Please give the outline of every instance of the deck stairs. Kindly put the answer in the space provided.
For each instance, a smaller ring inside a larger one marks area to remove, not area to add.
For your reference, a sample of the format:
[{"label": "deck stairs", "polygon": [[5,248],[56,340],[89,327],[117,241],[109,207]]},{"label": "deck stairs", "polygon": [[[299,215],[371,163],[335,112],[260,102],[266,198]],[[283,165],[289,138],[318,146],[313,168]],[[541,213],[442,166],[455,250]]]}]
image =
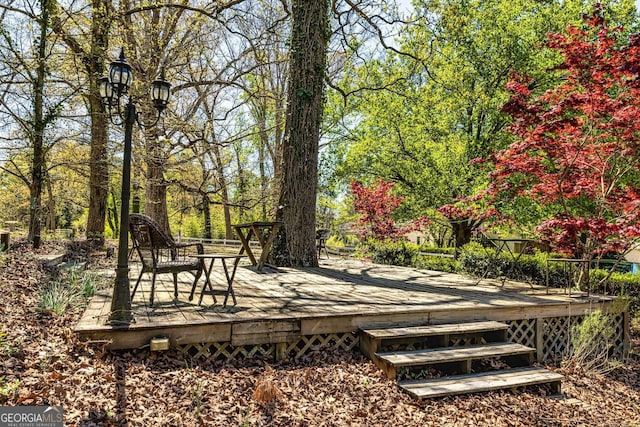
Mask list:
[{"label": "deck stairs", "polygon": [[417,399],[423,399],[486,391],[544,384],[548,384],[554,394],[560,393],[562,375],[542,368],[532,366],[536,349],[507,341],[508,324],[492,321],[464,323],[370,329],[360,329],[360,350],[392,379],[423,377],[436,373],[436,378],[404,379],[397,382],[402,389]]}]

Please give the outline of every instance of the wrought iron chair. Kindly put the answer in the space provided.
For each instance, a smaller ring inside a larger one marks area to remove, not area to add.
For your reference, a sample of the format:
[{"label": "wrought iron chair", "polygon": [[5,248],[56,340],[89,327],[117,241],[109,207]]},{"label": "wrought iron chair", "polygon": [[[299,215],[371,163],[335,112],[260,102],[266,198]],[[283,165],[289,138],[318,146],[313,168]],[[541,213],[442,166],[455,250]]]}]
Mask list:
[{"label": "wrought iron chair", "polygon": [[201,259],[190,256],[195,250],[197,254],[204,254],[202,243],[176,243],[171,236],[164,232],[158,224],[148,216],[140,214],[131,214],[129,218],[129,228],[133,243],[133,247],[137,252],[142,263],[141,271],[133,290],[131,297],[133,299],[143,274],[147,272],[152,273],[152,281],[150,299],[150,305],[153,306],[154,300],[156,274],[172,273],[174,282],[174,297],[178,298],[177,277],[179,272],[189,272],[195,276],[193,287],[202,274],[204,265]]},{"label": "wrought iron chair", "polygon": [[320,258],[323,249],[328,259],[329,255],[326,245],[326,241],[330,238],[330,230],[326,229],[320,229],[316,231],[316,247],[318,251],[318,258]]}]

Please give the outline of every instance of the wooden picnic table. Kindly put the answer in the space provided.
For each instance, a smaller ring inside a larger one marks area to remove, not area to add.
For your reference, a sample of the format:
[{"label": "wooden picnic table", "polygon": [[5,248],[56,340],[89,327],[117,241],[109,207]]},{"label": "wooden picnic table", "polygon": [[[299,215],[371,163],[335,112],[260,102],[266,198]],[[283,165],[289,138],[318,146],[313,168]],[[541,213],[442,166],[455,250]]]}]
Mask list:
[{"label": "wooden picnic table", "polygon": [[[274,238],[283,222],[254,222],[232,225],[242,244],[239,255],[246,253],[252,264],[256,266],[260,271],[264,266],[268,257]],[[261,248],[261,254],[257,260],[248,242],[255,236],[259,243]]]}]

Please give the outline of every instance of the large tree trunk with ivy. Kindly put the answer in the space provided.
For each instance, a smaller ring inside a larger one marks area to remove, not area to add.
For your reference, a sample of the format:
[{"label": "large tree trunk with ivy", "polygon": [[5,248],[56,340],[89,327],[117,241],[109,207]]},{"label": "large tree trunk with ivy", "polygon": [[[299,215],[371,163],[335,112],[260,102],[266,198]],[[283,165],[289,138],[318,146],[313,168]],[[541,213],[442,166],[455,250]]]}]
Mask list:
[{"label": "large tree trunk with ivy", "polygon": [[97,93],[97,86],[94,82],[89,82],[90,89],[89,102],[91,110],[91,137],[90,160],[89,201],[89,208],[86,229],[86,233],[87,239],[92,241],[97,245],[102,245],[104,241],[105,220],[107,208],[109,177],[107,145],[107,129],[105,112]]},{"label": "large tree trunk with ivy", "polygon": [[107,207],[109,184],[108,143],[107,126],[108,118],[99,96],[98,81],[105,71],[105,59],[108,46],[108,35],[111,24],[112,6],[112,0],[92,0],[93,17],[91,27],[91,40],[90,51],[86,58],[86,68],[89,79],[89,99],[91,119],[91,131],[89,209],[86,230],[87,238],[93,240],[98,245],[102,245],[104,241],[105,220]]},{"label": "large tree trunk with ivy", "polygon": [[56,231],[57,226],[56,221],[57,218],[56,213],[56,209],[55,200],[53,192],[53,184],[49,175],[47,174],[46,182],[47,194],[47,207],[48,205],[47,214],[47,227],[52,233]]},{"label": "large tree trunk with ivy", "polygon": [[90,2],[92,15],[91,24],[91,39],[87,50],[84,42],[65,27],[66,20],[60,5],[55,9],[58,13],[53,16],[53,28],[75,55],[81,60],[84,65],[89,88],[88,97],[91,121],[91,142],[89,168],[89,208],[86,229],[87,238],[98,245],[102,245],[104,241],[105,219],[106,215],[109,183],[108,147],[107,126],[108,118],[99,96],[98,85],[98,79],[104,75],[106,50],[108,46],[108,36],[112,20],[113,5],[111,0],[93,0]]},{"label": "large tree trunk with ivy", "polygon": [[292,4],[292,29],[290,74],[288,90],[288,102],[283,155],[283,178],[276,218],[284,223],[274,244],[273,259],[276,264],[284,266],[317,266],[318,262],[315,247],[315,221],[319,136],[324,100],[324,81],[328,38],[330,33],[328,17],[330,1],[325,0],[294,0]]},{"label": "large tree trunk with ivy", "polygon": [[47,74],[46,61],[46,51],[50,21],[50,5],[49,0],[40,0],[41,14],[39,18],[40,34],[36,42],[37,52],[36,74],[33,83],[33,93],[34,97],[33,108],[33,120],[31,140],[33,150],[32,155],[30,191],[30,203],[29,212],[30,216],[28,238],[34,249],[39,248],[41,241],[41,228],[42,192],[44,180],[45,161],[44,132],[48,121],[52,121],[52,117],[45,117],[44,108],[44,87]]}]

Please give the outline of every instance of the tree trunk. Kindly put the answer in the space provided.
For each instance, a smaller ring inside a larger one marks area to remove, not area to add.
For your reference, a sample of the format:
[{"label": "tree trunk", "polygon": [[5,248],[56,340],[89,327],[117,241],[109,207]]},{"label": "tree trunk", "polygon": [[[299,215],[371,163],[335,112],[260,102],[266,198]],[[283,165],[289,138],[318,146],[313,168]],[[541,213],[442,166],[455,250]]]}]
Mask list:
[{"label": "tree trunk", "polygon": [[91,240],[100,247],[104,242],[105,219],[106,215],[109,183],[108,143],[107,126],[108,118],[99,96],[98,81],[105,71],[105,58],[108,45],[108,35],[111,22],[111,15],[112,7],[111,0],[92,0],[92,6],[93,18],[91,22],[91,38],[90,53],[84,57],[89,83],[89,103],[91,119],[91,132],[89,198],[89,208],[86,229],[87,239]]},{"label": "tree trunk", "polygon": [[[235,156],[236,162],[238,181],[237,194],[241,195],[245,195],[247,187],[243,165],[242,163],[241,152],[242,147],[238,144],[239,145],[234,145]],[[242,222],[245,210],[244,201],[242,201],[239,206],[238,211],[238,218]]]},{"label": "tree trunk", "polygon": [[267,217],[268,191],[268,180],[266,175],[265,166],[266,157],[265,154],[266,148],[268,144],[268,136],[266,126],[266,107],[261,105],[256,108],[258,110],[256,113],[257,123],[260,140],[258,148],[259,162],[260,186],[260,190],[261,220],[266,221]]},{"label": "tree trunk", "polygon": [[101,246],[104,242],[105,219],[106,215],[108,194],[109,177],[107,145],[107,133],[106,116],[101,102],[97,95],[97,85],[90,80],[90,89],[89,102],[91,110],[91,137],[90,160],[89,199],[89,208],[86,229],[86,235],[87,239],[93,241],[97,246]]},{"label": "tree trunk", "polygon": [[216,178],[215,178],[218,186],[223,207],[223,211],[225,223],[225,239],[230,240],[234,239],[231,225],[231,214],[229,204],[229,196],[227,186],[227,184],[224,173],[224,166],[222,162],[221,154],[219,149],[219,145],[214,141],[211,145],[213,156],[209,151],[209,157],[214,167]]},{"label": "tree trunk", "polygon": [[[104,234],[107,205],[109,180],[108,159],[107,115],[99,97],[98,84],[98,79],[104,75],[106,50],[108,46],[108,36],[111,24],[113,20],[112,15],[113,9],[112,0],[91,0],[91,36],[88,51],[85,47],[84,36],[76,37],[72,35],[76,28],[70,32],[65,30],[66,15],[59,13],[53,17],[53,29],[58,34],[71,50],[84,64],[89,87],[88,97],[91,121],[91,144],[89,166],[90,171],[89,184],[89,208],[86,229],[86,237],[98,245],[104,244]],[[57,4],[54,9],[60,12],[61,7]]]},{"label": "tree trunk", "polygon": [[145,213],[156,221],[165,232],[170,233],[167,204],[167,183],[165,182],[163,173],[165,169],[162,152],[160,148],[156,146],[156,142],[149,144],[153,147],[147,153],[146,194]]},{"label": "tree trunk", "polygon": [[454,257],[457,259],[460,249],[463,246],[471,241],[472,233],[478,226],[480,224],[475,221],[468,219],[463,220],[458,218],[450,221],[451,226],[454,239],[454,244],[455,248]]},{"label": "tree trunk", "polygon": [[286,125],[286,115],[285,108],[281,100],[276,98],[275,117],[275,146],[273,152],[273,165],[272,196],[273,203],[272,214],[276,214],[279,206],[279,197],[283,180],[283,161],[284,139],[284,129]]},{"label": "tree trunk", "polygon": [[53,185],[51,181],[49,176],[47,176],[46,184],[47,184],[48,208],[48,214],[47,227],[51,232],[55,232],[56,228],[56,208],[55,201],[53,193]]},{"label": "tree trunk", "polygon": [[204,239],[212,239],[211,217],[210,210],[210,201],[207,195],[205,193],[202,198],[202,203],[203,207],[202,209],[204,228]]},{"label": "tree trunk", "polygon": [[272,256],[275,263],[284,266],[318,266],[315,242],[315,225],[319,137],[324,101],[324,81],[328,39],[330,34],[328,17],[330,1],[324,0],[293,0],[292,7],[291,60],[288,93],[287,118],[283,151],[283,179],[277,214],[277,218],[283,222],[283,226],[275,241]]},{"label": "tree trunk", "polygon": [[30,216],[28,238],[34,249],[39,248],[41,241],[41,226],[40,217],[42,205],[41,199],[45,166],[44,132],[46,125],[46,120],[44,116],[44,89],[47,72],[46,67],[46,46],[49,23],[49,0],[41,0],[40,35],[36,42],[38,51],[37,58],[36,76],[33,82],[34,101],[33,106],[33,134],[31,138],[33,153],[30,189],[30,206],[29,210]]}]

